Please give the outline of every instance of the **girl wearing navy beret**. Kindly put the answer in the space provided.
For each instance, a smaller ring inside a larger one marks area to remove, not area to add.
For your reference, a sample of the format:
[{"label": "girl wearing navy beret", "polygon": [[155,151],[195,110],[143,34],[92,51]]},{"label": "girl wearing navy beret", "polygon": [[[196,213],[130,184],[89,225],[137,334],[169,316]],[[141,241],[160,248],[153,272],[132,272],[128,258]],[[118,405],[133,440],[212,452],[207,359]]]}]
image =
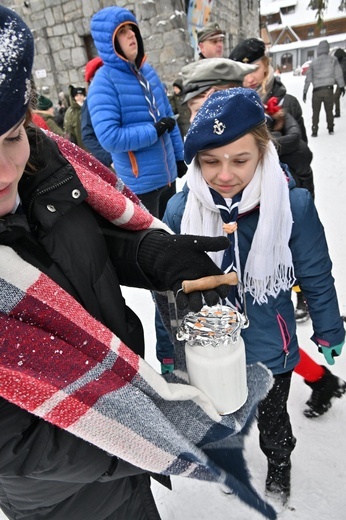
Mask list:
[{"label": "girl wearing navy beret", "polygon": [[286,504],[290,494],[291,455],[296,443],[287,409],[287,404],[292,372],[299,361],[299,351],[291,287],[298,281],[308,301],[314,332],[312,339],[329,364],[334,364],[334,357],[341,355],[345,333],[339,310],[325,234],[310,193],[304,189],[298,188],[289,172],[283,169],[267,128],[264,110],[260,97],[253,89],[233,88],[213,93],[202,105],[192,123],[185,141],[185,160],[189,164],[185,188],[169,201],[163,220],[174,232],[212,236],[223,234],[230,239],[231,245],[225,252],[209,253],[211,257],[224,272],[236,271],[239,281],[237,290],[228,294],[225,303],[247,313],[250,325],[242,331],[248,363],[263,362],[274,374],[274,384],[268,395],[258,406],[258,425],[260,437],[260,446],[268,461],[268,471],[266,479],[266,493],[280,498]]}]

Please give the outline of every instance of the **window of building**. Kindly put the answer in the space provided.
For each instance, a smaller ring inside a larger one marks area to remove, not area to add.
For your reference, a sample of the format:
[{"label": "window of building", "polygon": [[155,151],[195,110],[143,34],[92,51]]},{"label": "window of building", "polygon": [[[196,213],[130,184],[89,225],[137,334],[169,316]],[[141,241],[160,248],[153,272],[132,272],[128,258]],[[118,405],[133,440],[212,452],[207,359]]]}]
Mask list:
[{"label": "window of building", "polygon": [[308,38],[313,38],[314,36],[314,29],[312,28],[308,30]]},{"label": "window of building", "polygon": [[271,25],[270,24],[274,23],[273,15],[267,15],[266,19],[267,23],[267,24]]},{"label": "window of building", "polygon": [[320,33],[321,35],[325,35],[327,32],[327,30],[325,26],[324,26],[320,29]]},{"label": "window of building", "polygon": [[295,6],[293,5],[294,6],[289,6],[283,7],[280,9],[281,13],[285,15],[287,14],[291,14],[295,12]]}]

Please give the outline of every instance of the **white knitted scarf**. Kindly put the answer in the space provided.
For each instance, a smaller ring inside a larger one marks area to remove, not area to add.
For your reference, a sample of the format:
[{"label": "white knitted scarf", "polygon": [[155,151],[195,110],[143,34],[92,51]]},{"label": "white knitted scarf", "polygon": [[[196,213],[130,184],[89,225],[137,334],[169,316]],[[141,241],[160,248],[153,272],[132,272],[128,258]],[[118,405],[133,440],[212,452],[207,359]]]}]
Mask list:
[{"label": "white knitted scarf", "polygon": [[[258,164],[253,178],[243,191],[243,195],[239,205],[239,215],[249,211],[260,204],[259,220],[245,266],[243,278],[240,269],[237,230],[235,234],[235,253],[238,276],[243,285],[245,292],[249,292],[257,304],[267,303],[269,296],[277,296],[281,290],[289,290],[294,281],[294,271],[291,251],[288,244],[290,238],[293,221],[290,205],[288,183],[280,165],[273,142],[269,142],[263,158]],[[214,236],[225,235],[219,210],[215,205],[208,185],[203,178],[200,169],[194,160],[188,168],[187,177],[187,182],[189,189],[186,206],[181,225],[181,233]],[[224,252],[214,253],[210,252],[210,256],[220,268]]]}]

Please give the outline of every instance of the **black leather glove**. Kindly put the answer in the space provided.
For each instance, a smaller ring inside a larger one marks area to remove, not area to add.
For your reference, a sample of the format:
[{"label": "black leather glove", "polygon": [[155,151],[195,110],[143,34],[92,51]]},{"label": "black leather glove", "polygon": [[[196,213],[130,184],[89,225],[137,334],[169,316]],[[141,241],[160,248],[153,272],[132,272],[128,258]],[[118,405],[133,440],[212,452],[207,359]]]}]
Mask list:
[{"label": "black leather glove", "polygon": [[182,160],[176,162],[177,168],[177,173],[179,178],[182,178],[185,174],[187,170],[187,166],[185,162]]},{"label": "black leather glove", "polygon": [[344,96],[345,94],[345,87],[341,87],[340,90],[341,95]]},{"label": "black leather glove", "polygon": [[303,101],[305,104],[307,97],[306,93],[303,93]]},{"label": "black leather glove", "polygon": [[208,276],[224,274],[204,251],[217,251],[226,249],[230,244],[228,237],[209,237],[189,235],[171,235],[163,231],[153,231],[144,237],[139,247],[138,256],[139,263],[144,272],[153,282],[159,291],[172,290],[176,295],[177,307],[182,310],[187,309],[197,313],[202,307],[204,298],[206,304],[210,306],[218,304],[220,298],[224,299],[228,295],[229,285],[223,285],[211,290],[197,291],[187,294],[182,292],[182,280],[193,280]]},{"label": "black leather glove", "polygon": [[169,132],[172,131],[176,123],[175,119],[171,117],[164,117],[155,123],[154,125],[157,132],[158,137],[162,136],[167,130]]}]

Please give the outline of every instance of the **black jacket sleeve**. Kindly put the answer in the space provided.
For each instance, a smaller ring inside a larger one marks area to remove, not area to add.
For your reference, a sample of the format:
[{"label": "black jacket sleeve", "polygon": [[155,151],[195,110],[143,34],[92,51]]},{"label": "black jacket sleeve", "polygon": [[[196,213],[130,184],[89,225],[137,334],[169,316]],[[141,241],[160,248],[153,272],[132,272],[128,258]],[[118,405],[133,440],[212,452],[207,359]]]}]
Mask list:
[{"label": "black jacket sleeve", "polygon": [[142,288],[152,290],[157,290],[157,285],[153,279],[148,277],[143,271],[138,259],[138,252],[141,243],[146,236],[151,233],[157,233],[158,230],[130,231],[125,230],[103,220],[100,226],[109,250],[111,261],[116,270],[120,284],[125,286]]},{"label": "black jacket sleeve", "polygon": [[0,432],[0,477],[24,477],[29,477],[46,481],[52,481],[69,483],[88,483],[100,480],[112,480],[141,473],[145,471],[113,456],[64,430],[59,428],[0,398],[1,427]]}]

